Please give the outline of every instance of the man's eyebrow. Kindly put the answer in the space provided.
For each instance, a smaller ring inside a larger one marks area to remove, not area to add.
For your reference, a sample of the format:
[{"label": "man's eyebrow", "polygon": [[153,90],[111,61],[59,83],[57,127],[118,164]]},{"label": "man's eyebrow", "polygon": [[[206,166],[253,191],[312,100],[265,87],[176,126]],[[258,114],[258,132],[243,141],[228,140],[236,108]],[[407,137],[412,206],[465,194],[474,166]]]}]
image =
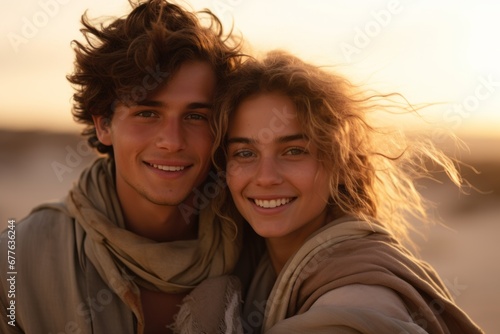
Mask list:
[{"label": "man's eyebrow", "polygon": [[[186,109],[192,110],[195,109],[212,109],[213,105],[212,103],[206,102],[192,102],[192,103],[187,104]],[[155,100],[142,100],[136,103],[137,106],[156,107],[164,107],[165,105],[163,102]]]},{"label": "man's eyebrow", "polygon": [[161,107],[165,105],[162,102],[154,100],[141,100],[136,103],[137,106],[142,106],[157,107]]},{"label": "man's eyebrow", "polygon": [[188,103],[187,109],[212,109],[213,105],[212,103],[204,102],[194,102],[189,104]]},{"label": "man's eyebrow", "polygon": [[[304,134],[300,133],[300,134],[289,135],[276,138],[274,141],[278,143],[284,143],[297,140],[306,140],[307,136]],[[231,137],[233,138],[228,138],[227,143],[228,144],[240,143],[245,144],[256,144],[257,140],[244,137]]]}]

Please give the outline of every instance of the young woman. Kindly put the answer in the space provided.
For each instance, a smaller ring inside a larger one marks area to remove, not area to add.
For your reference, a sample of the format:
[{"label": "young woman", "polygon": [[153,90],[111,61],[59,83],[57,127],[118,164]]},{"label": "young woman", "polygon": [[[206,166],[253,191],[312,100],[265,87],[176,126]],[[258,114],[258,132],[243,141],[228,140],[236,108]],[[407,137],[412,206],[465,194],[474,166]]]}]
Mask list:
[{"label": "young woman", "polygon": [[283,52],[272,52],[262,61],[250,60],[230,78],[220,98],[215,125],[217,150],[214,154],[216,165],[223,171],[231,196],[223,189],[214,203],[217,212],[226,222],[243,218],[266,242],[267,252],[261,260],[245,299],[243,326],[247,332],[286,333],[481,333],[481,331],[453,301],[449,292],[431,267],[411,254],[401,243],[408,242],[409,214],[425,219],[425,206],[414,185],[414,179],[428,174],[427,163],[432,162],[441,166],[459,186],[461,181],[452,161],[426,141],[406,142],[370,125],[366,114],[381,107],[381,96],[364,97],[345,79],[317,68]]}]

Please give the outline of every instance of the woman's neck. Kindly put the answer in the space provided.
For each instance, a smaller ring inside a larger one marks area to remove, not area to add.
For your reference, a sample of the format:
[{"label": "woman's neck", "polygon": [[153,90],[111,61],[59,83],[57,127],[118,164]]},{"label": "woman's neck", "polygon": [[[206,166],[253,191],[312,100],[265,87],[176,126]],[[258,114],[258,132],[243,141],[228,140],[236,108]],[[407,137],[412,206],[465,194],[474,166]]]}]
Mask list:
[{"label": "woman's neck", "polygon": [[278,275],[288,261],[303,245],[312,234],[335,219],[343,215],[343,213],[339,213],[334,210],[328,210],[318,217],[318,222],[305,226],[300,230],[282,237],[272,238],[267,238],[265,241],[271,263],[277,275]]},{"label": "woman's neck", "polygon": [[266,240],[267,249],[271,263],[275,271],[278,276],[281,271],[290,257],[301,247],[303,243],[301,242],[293,246],[286,241],[279,238],[271,238]]}]

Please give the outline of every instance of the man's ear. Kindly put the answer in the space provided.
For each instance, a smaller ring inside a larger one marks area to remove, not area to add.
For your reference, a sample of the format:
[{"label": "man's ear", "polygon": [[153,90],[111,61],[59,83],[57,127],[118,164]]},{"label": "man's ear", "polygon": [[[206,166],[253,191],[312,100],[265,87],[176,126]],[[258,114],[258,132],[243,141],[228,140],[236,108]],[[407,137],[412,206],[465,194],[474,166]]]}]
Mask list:
[{"label": "man's ear", "polygon": [[100,142],[105,145],[110,146],[112,145],[111,134],[111,120],[108,118],[104,116],[100,115],[94,115],[92,116],[96,130],[96,132],[97,136]]}]

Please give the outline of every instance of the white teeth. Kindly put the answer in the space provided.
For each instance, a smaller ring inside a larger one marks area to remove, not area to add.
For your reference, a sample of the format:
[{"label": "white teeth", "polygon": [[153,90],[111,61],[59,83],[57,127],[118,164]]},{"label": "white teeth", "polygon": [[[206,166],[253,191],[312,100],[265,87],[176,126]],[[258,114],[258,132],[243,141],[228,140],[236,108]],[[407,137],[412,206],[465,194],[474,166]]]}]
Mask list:
[{"label": "white teeth", "polygon": [[183,166],[172,166],[160,165],[152,164],[153,167],[161,170],[168,171],[179,171],[184,170],[185,167]]},{"label": "white teeth", "polygon": [[288,203],[293,199],[289,198],[280,198],[282,199],[264,200],[254,199],[254,203],[258,206],[264,208],[275,208],[283,205]]}]

